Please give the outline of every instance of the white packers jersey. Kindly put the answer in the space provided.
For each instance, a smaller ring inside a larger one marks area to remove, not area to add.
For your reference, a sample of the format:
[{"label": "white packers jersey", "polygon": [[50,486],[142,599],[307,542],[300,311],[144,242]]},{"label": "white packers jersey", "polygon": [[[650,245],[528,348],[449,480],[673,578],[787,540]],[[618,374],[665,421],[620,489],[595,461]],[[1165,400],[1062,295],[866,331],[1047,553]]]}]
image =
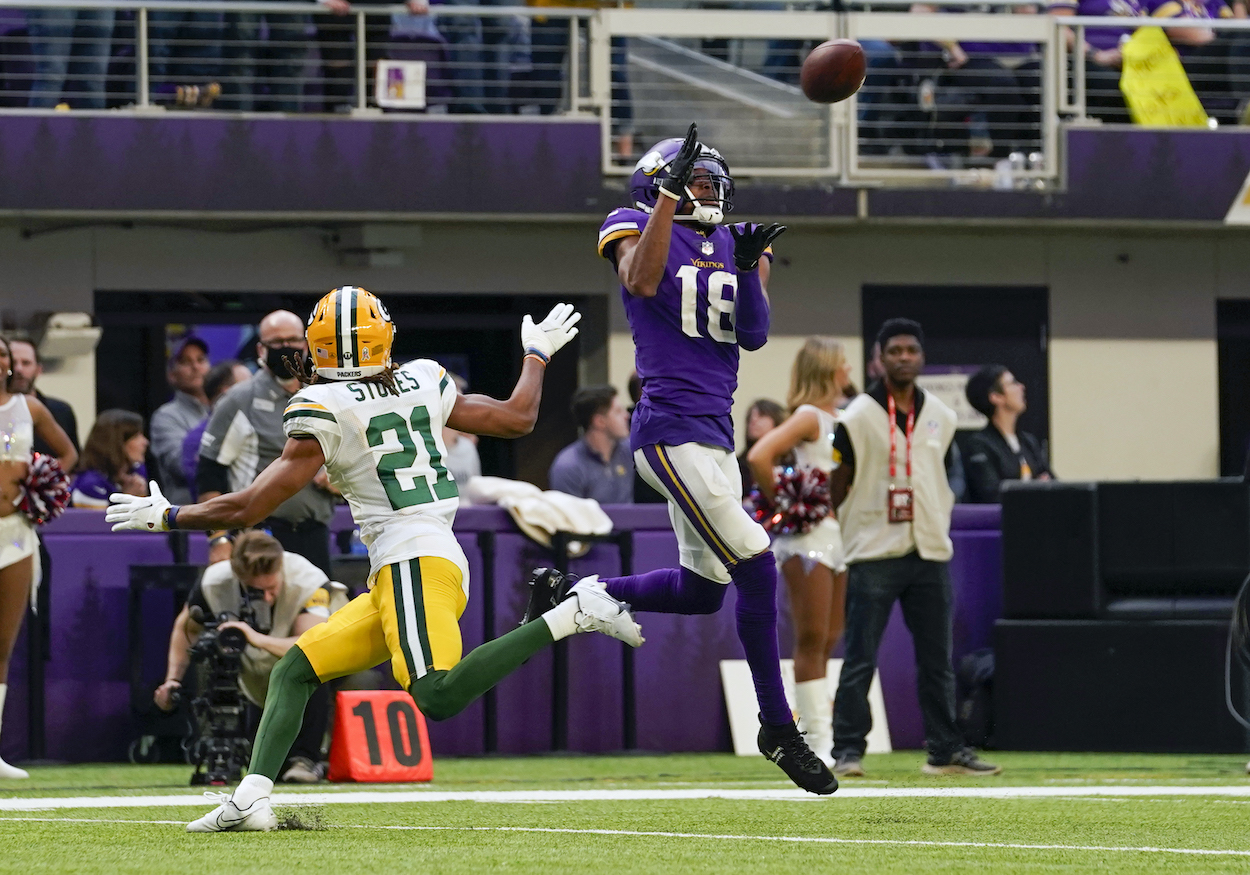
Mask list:
[{"label": "white packers jersey", "polygon": [[313,436],[322,448],[330,481],[346,498],[368,548],[373,572],[387,565],[422,556],[444,557],[461,567],[466,593],[468,586],[468,562],[450,529],[459,503],[456,483],[442,462],[447,450],[441,433],[458,395],[455,385],[441,365],[429,360],[414,360],[397,369],[394,376],[400,395],[394,396],[377,382],[322,382],[301,389],[290,399],[282,419],[286,436]]}]

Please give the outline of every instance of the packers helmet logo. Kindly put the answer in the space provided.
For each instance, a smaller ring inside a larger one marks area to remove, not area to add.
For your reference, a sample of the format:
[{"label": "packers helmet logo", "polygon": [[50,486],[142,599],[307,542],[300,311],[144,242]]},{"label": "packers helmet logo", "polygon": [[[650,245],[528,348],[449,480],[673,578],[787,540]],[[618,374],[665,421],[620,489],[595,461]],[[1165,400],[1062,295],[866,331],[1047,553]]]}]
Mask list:
[{"label": "packers helmet logo", "polygon": [[393,321],[387,309],[381,301],[380,299],[375,299],[378,311],[383,320],[390,322]]}]

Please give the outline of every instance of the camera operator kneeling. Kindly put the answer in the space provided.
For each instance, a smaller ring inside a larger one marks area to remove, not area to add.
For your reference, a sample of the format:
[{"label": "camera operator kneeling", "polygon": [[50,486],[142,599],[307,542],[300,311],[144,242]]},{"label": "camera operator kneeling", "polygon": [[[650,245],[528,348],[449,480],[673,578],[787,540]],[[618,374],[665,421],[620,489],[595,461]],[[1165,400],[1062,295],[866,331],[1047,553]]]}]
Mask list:
[{"label": "camera operator kneeling", "polygon": [[[345,590],[338,584],[331,584],[326,575],[306,559],[284,550],[276,539],[262,531],[246,531],[235,537],[232,558],[209,565],[176,618],[171,635],[165,682],[153,694],[156,705],[167,712],[176,706],[184,675],[192,659],[192,649],[209,624],[219,633],[236,628],[246,639],[239,664],[238,686],[245,698],[263,708],[273,667],[305,631],[327,620],[331,612],[347,602]],[[330,685],[323,685],[309,701],[301,729],[281,778],[285,782],[311,783],[321,780],[321,745],[326,729],[330,700]],[[216,624],[215,619],[224,615],[231,618]]]}]

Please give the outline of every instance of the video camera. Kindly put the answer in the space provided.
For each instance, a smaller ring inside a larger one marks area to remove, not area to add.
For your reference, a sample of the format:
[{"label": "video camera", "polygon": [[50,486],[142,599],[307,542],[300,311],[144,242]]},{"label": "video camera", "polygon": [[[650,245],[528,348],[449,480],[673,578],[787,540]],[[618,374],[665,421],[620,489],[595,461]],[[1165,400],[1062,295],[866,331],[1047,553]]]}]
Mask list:
[{"label": "video camera", "polygon": [[197,605],[190,608],[190,618],[204,629],[189,652],[192,670],[195,674],[195,696],[190,703],[195,726],[195,738],[189,749],[189,758],[195,768],[190,784],[220,785],[238,781],[250,758],[251,743],[247,729],[247,702],[240,689],[239,682],[246,636],[237,628],[220,629],[221,623],[238,618],[255,628],[255,616],[249,604],[239,617],[227,612],[209,618]]}]

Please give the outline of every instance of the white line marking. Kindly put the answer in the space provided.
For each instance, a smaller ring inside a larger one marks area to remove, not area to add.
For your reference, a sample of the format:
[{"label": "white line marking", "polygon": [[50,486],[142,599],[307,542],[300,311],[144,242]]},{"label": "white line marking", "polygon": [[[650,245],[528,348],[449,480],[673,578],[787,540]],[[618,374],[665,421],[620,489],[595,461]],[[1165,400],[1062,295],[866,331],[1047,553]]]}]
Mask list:
[{"label": "white line marking", "polygon": [[[1094,846],[1005,842],[971,842],[914,840],[856,839],[828,837],[780,836],[682,833],[676,832],[527,827],[376,825],[332,826],[328,829],[354,829],[404,831],[507,832],[634,837],[647,837],[737,841],[778,842],[782,843],[1002,849],[1046,851],[1050,850],[1248,857],[1250,850],[1175,848],[1160,847]],[[185,826],[179,821],[56,818],[0,817],[0,822],[9,821],[56,823],[141,824]]]},{"label": "white line marking", "polygon": [[[832,796],[814,796],[797,789],[738,789],[714,788],[586,790],[446,791],[436,790],[353,790],[337,792],[277,793],[272,796],[274,804],[349,804],[471,802],[492,803],[615,801],[691,800],[716,799],[743,801],[832,803],[841,800],[893,798],[1072,799],[1087,797],[1250,797],[1250,783],[1238,785],[1197,786],[1131,786],[1049,787],[973,786],[895,788],[881,787],[844,787]],[[193,806],[207,804],[202,795],[182,794],[158,796],[124,796],[9,798],[0,799],[0,811],[139,808]]]}]

